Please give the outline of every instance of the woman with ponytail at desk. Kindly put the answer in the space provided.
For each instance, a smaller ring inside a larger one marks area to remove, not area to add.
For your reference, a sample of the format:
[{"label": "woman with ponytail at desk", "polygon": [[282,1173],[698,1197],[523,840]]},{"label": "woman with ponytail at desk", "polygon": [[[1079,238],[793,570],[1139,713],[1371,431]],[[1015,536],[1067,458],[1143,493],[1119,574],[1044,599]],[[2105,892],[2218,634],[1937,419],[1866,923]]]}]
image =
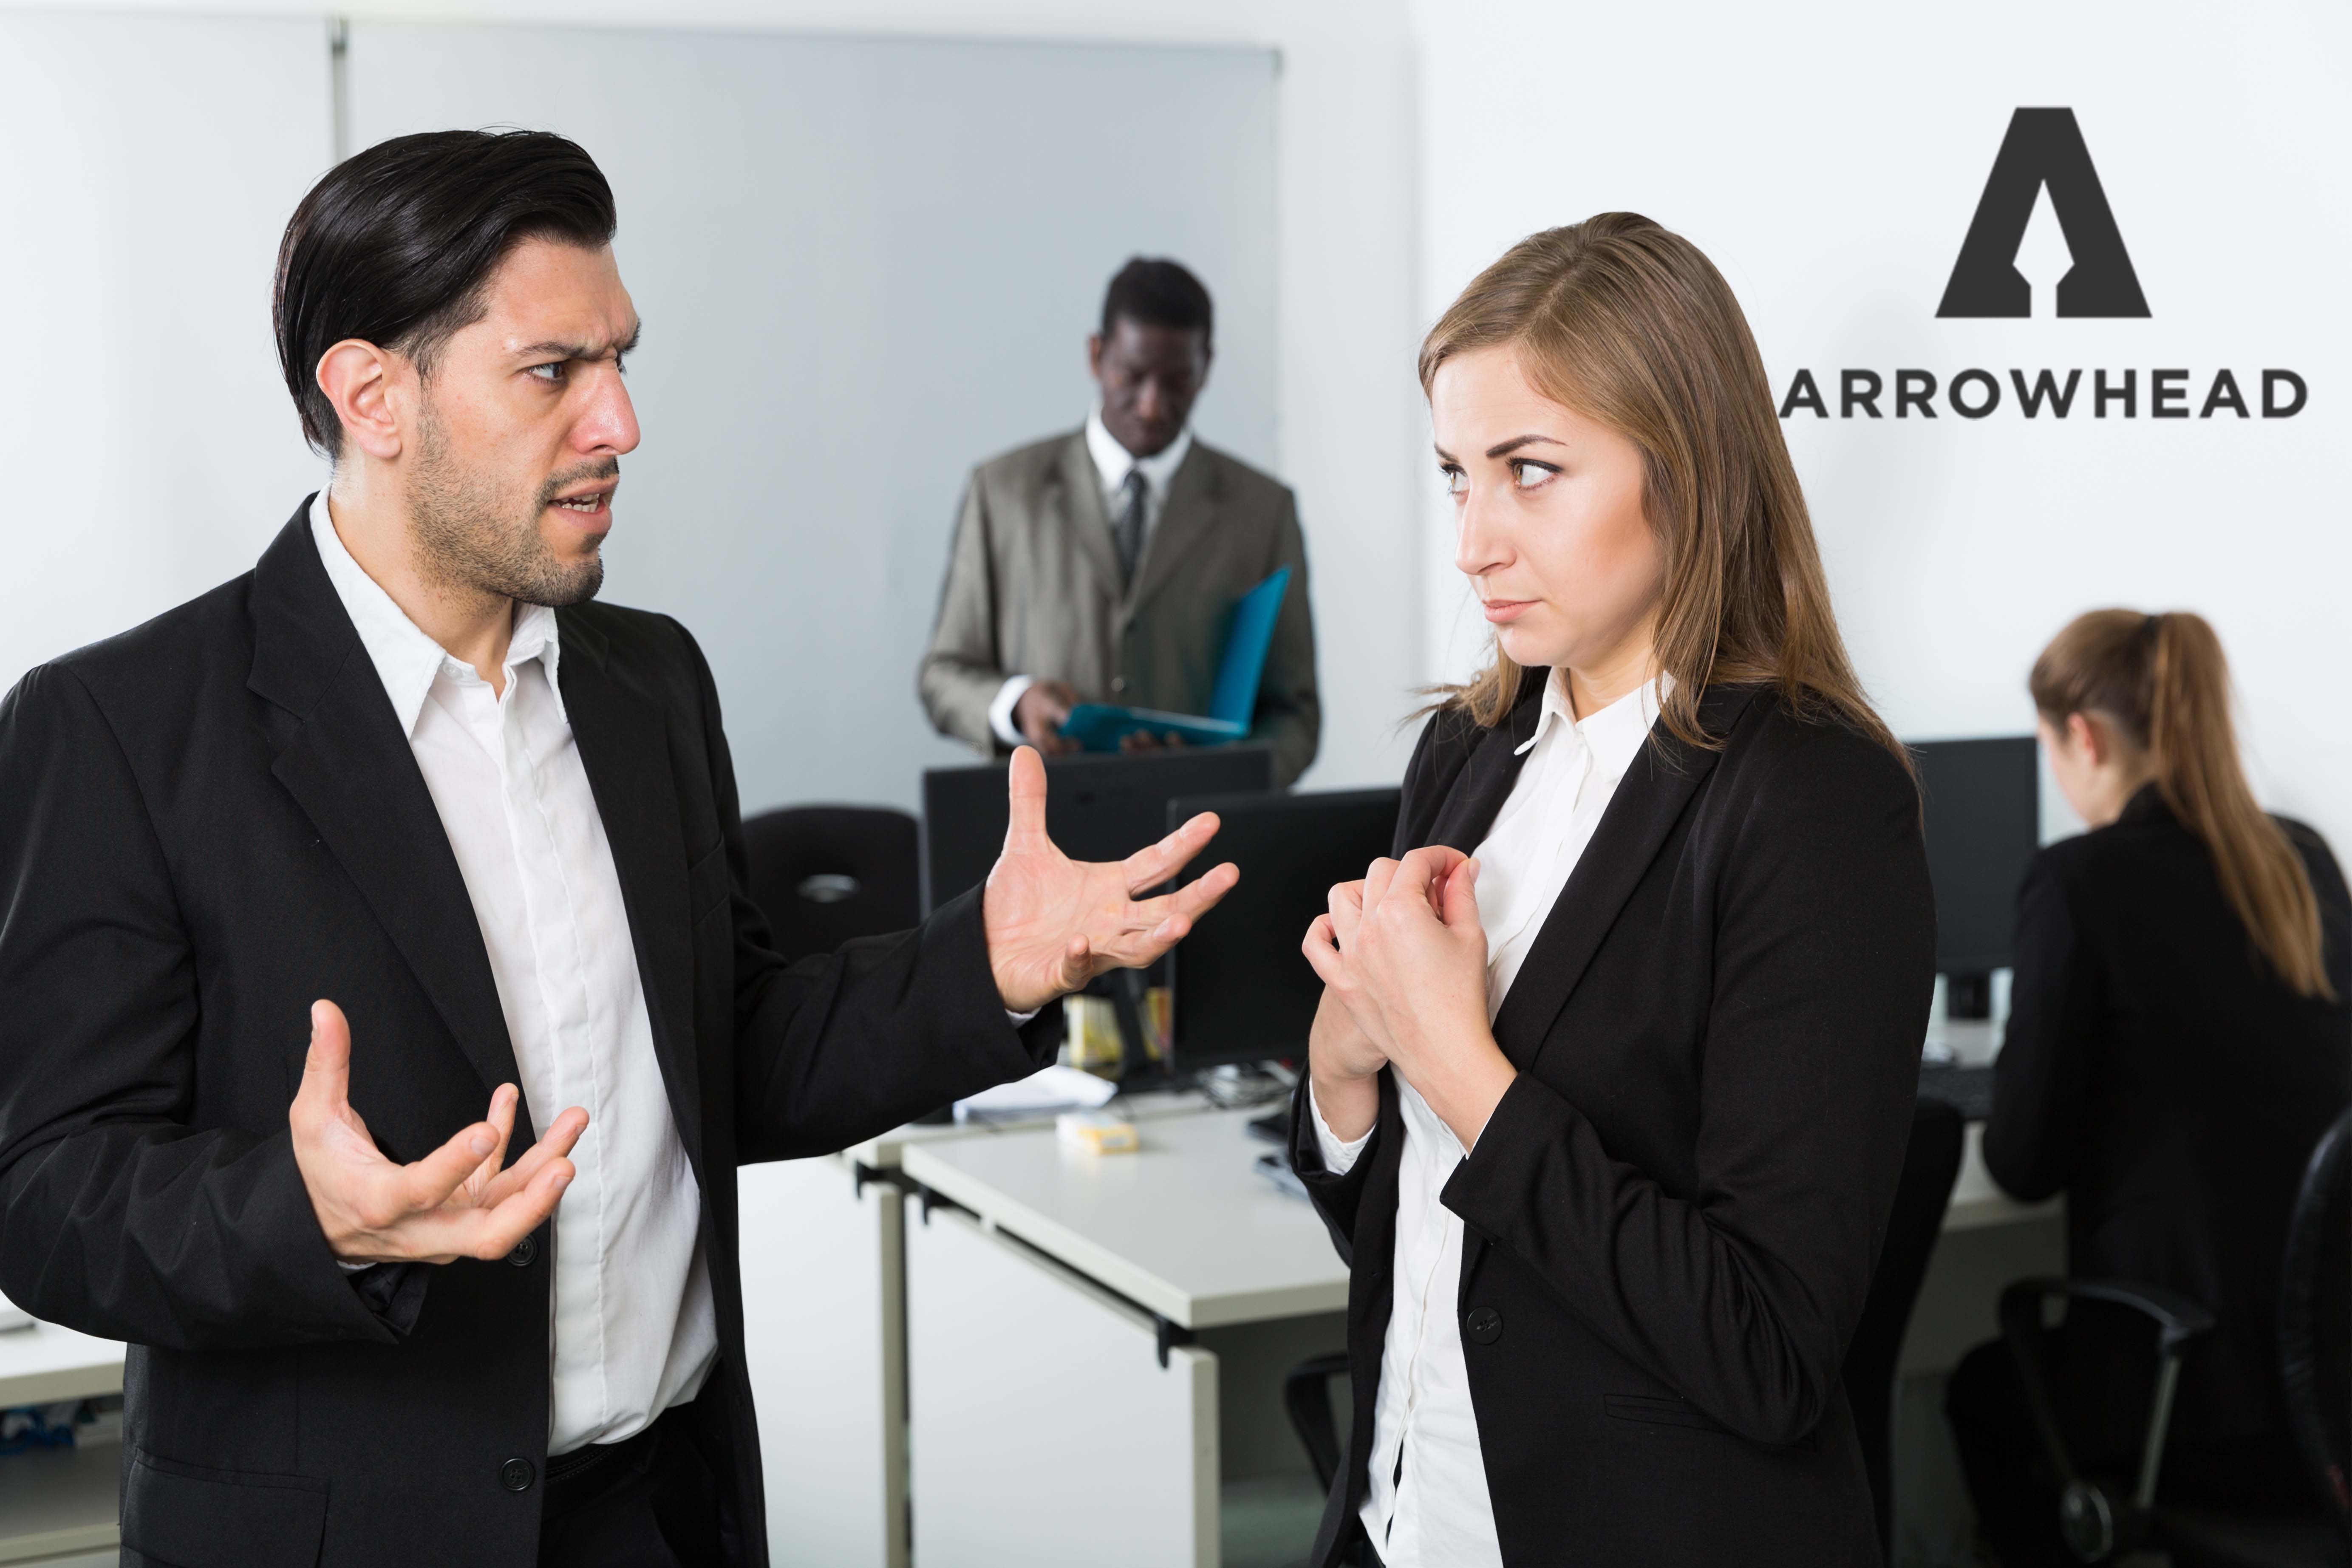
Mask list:
[{"label": "woman with ponytail at desk", "polygon": [[[2162,1496],[2239,1500],[2306,1496],[2310,1483],[2289,1435],[2278,1378],[2277,1291],[2287,1224],[2304,1166],[2318,1138],[2352,1097],[2352,898],[2328,846],[2308,826],[2261,812],[2237,760],[2225,657],[2211,627],[2196,615],[2109,609],[2078,616],[2042,653],[2029,679],[2044,747],[2060,789],[2091,831],[2043,849],[2021,886],[2011,1006],[1983,1150],[1995,1181],[2021,1200],[2066,1194],[2070,1276],[2168,1287],[2213,1311],[2219,1326],[2187,1352],[2164,1461]],[[1972,1352],[1954,1374],[1948,1403],[1984,1536],[2009,1567],[2070,1561],[2057,1535],[2057,1495],[2030,1469],[2036,1453],[2007,1347],[1997,1342]],[[2077,1303],[2053,1344],[2053,1379],[2072,1453],[2089,1468],[2128,1464],[2143,1441],[2154,1380],[2154,1335],[2145,1319]]]}]

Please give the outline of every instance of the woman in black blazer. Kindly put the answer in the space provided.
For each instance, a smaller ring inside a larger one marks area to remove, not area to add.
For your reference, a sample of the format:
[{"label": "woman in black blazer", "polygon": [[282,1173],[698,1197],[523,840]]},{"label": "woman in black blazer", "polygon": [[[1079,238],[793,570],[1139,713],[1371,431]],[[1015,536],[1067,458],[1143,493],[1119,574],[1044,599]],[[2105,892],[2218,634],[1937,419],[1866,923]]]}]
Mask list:
[{"label": "woman in black blazer", "polygon": [[1491,667],[1434,711],[1409,767],[1393,859],[1335,893],[1305,944],[1327,987],[1293,1114],[1293,1160],[1352,1270],[1349,1320],[1354,1426],[1312,1562],[1418,1565],[1874,1564],[1880,1548],[1840,1366],[1864,1303],[1902,1162],[1932,980],[1932,907],[1908,763],[1862,697],[1839,641],[1807,516],[1753,341],[1727,286],[1696,248],[1643,218],[1613,213],[1522,241],[1478,279],[1431,332],[1421,359],[1442,469],[1457,507],[1458,560],[1497,631]]},{"label": "woman in black blazer", "polygon": [[[2198,616],[2106,609],[2078,617],[2040,656],[2030,682],[2053,774],[2090,831],[2042,850],[2021,886],[2011,1004],[1983,1153],[1999,1184],[2025,1200],[2066,1194],[2070,1274],[2169,1287],[2213,1310],[2219,1324],[2185,1356],[2162,1474],[2167,1497],[2305,1497],[2310,1487],[2281,1402],[2276,1324],[2284,1236],[2304,1166],[2322,1133],[2352,1098],[2352,898],[2329,848],[2313,829],[2259,811],[2237,760],[2224,657],[2211,628]],[[1955,1373],[1948,1401],[1984,1535],[2008,1563],[2064,1563],[2054,1489],[2032,1473],[2036,1449],[2005,1346],[1973,1351]],[[2071,1447],[2078,1460],[2128,1474],[2143,1439],[2154,1386],[2154,1330],[2134,1316],[2079,1306],[2070,1313],[2054,1378]]]}]

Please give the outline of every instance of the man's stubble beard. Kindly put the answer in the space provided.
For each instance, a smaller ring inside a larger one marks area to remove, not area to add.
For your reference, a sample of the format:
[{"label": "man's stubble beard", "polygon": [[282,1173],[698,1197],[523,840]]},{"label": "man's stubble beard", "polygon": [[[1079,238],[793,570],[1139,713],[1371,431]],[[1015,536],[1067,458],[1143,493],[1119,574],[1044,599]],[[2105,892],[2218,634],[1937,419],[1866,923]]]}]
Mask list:
[{"label": "man's stubble beard", "polygon": [[436,412],[427,402],[420,425],[418,454],[407,491],[409,522],[419,567],[429,580],[443,587],[494,595],[527,604],[561,607],[586,602],[598,593],[604,572],[600,551],[570,564],[558,560],[539,531],[539,519],[557,491],[587,479],[615,477],[618,460],[607,458],[567,469],[551,478],[521,506],[487,473],[466,466],[457,455]]}]

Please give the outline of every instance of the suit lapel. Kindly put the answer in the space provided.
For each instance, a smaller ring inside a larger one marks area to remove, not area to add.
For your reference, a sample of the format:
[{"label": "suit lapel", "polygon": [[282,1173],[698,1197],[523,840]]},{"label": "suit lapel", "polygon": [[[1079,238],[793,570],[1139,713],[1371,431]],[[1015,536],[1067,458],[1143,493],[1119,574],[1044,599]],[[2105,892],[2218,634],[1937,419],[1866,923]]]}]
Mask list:
[{"label": "suit lapel", "polygon": [[1131,616],[1177,576],[1183,564],[1215,530],[1223,495],[1213,460],[1197,439],[1172,477],[1158,519],[1147,540],[1126,605]]},{"label": "suit lapel", "polygon": [[[256,570],[253,595],[256,651],[247,686],[290,715],[290,733],[278,751],[271,768],[352,880],[488,1089],[520,1078],[478,919],[434,802],[379,677],[319,559],[306,502],[267,551]],[[528,1112],[519,1110],[518,1148],[529,1146]]]},{"label": "suit lapel", "polygon": [[1426,843],[1448,845],[1468,855],[1486,836],[1517,782],[1526,759],[1521,749],[1532,735],[1541,712],[1540,696],[1549,670],[1535,669],[1525,672],[1518,701],[1505,721],[1481,736],[1433,824]]},{"label": "suit lapel", "polygon": [[1122,575],[1101,492],[1099,478],[1087,450],[1083,428],[1066,440],[1060,459],[1050,473],[1044,510],[1058,519],[1076,550],[1115,599],[1122,587]]},{"label": "suit lapel", "polygon": [[[1659,725],[1623,776],[1588,845],[1527,955],[1493,1026],[1497,1043],[1519,1070],[1530,1070],[1557,1018],[1606,934],[1720,755],[1718,751],[1685,746]],[[1699,721],[1709,735],[1727,736],[1748,707],[1751,694],[1744,689],[1716,687],[1702,694]]]},{"label": "suit lapel", "polygon": [[693,1025],[693,929],[687,876],[688,862],[663,710],[614,668],[608,641],[582,614],[560,610],[561,683],[567,718],[604,826],[624,898],[656,1047],[677,1130],[699,1180],[702,1173],[701,1104]]}]

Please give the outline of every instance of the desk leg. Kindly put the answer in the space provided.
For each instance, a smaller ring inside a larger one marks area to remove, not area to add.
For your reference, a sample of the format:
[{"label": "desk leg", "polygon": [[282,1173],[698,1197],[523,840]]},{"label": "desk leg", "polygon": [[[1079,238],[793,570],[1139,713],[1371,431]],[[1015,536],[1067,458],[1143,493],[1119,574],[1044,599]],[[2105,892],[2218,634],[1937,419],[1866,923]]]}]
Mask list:
[{"label": "desk leg", "polygon": [[924,1221],[909,1214],[906,1233],[908,1367],[914,1551],[922,1568],[1091,1568],[1108,1561],[1139,1568],[1219,1568],[1217,1357],[1198,1346],[1171,1345],[1163,1370],[1152,1318],[957,1210],[939,1207]]},{"label": "desk leg", "polygon": [[760,1423],[772,1558],[780,1568],[907,1568],[902,1196],[889,1184],[867,1183],[860,1193],[847,1161],[824,1157],[742,1167],[739,1179],[747,1359]]}]

